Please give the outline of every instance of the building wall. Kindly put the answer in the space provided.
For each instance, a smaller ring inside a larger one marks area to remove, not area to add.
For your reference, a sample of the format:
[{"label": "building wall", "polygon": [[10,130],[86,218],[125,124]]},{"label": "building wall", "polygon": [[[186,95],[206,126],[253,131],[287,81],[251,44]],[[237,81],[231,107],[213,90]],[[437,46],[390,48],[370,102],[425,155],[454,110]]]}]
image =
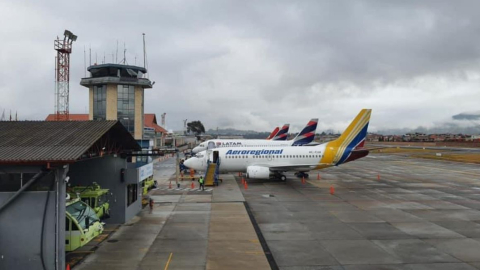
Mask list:
[{"label": "building wall", "polygon": [[117,120],[117,108],[118,94],[117,85],[112,84],[108,84],[107,87],[107,95],[106,100],[107,98],[106,109],[106,120]]},{"label": "building wall", "polygon": [[[46,269],[65,269],[65,233],[63,233],[65,229],[65,185],[63,180],[54,182],[55,178],[52,175],[52,183],[54,183],[54,191],[28,191],[23,193],[7,206],[0,214],[0,269],[44,269],[42,265],[42,256]],[[17,192],[0,192],[0,206]],[[58,241],[58,260],[56,261],[55,241]],[[55,215],[57,198],[59,202],[58,205],[59,216]],[[60,233],[56,236],[56,223],[58,223],[58,228]],[[64,169],[57,169],[58,176]],[[55,189],[58,189],[58,199],[57,197]],[[43,249],[41,249],[41,242],[43,239]]]},{"label": "building wall", "polygon": [[89,88],[89,120],[93,120],[93,86],[92,86],[90,87]]},{"label": "building wall", "polygon": [[[110,224],[123,224],[137,214],[141,209],[141,190],[136,202],[127,207],[127,183],[137,183],[137,176],[135,168],[127,168],[127,164],[126,160],[119,157],[105,156],[106,157],[82,161],[72,164],[69,173],[71,186],[79,185],[84,186],[89,185],[93,182],[97,182],[102,188],[110,189],[108,198],[110,203],[110,217],[104,221]],[[125,181],[121,182],[120,172],[122,168],[126,168]]]},{"label": "building wall", "polygon": [[138,140],[142,139],[143,135],[144,119],[143,115],[144,113],[144,90],[143,88],[139,86],[135,86],[135,127],[134,138]]}]

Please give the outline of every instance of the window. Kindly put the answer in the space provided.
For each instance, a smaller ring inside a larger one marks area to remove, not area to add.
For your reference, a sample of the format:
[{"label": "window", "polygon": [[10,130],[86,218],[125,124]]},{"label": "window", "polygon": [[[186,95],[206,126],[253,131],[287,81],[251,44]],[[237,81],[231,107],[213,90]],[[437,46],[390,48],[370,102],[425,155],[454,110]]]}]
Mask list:
[{"label": "window", "polygon": [[118,85],[117,89],[118,94],[117,99],[117,118],[125,127],[130,133],[134,133],[135,119],[135,95],[134,86],[124,85]]},{"label": "window", "polygon": [[[99,220],[94,210],[84,203],[79,201],[77,202],[72,204],[66,207],[67,212],[75,219],[76,219],[82,229],[86,229],[88,228],[94,223]],[[75,225],[74,227],[72,224],[72,230],[74,230]]]},{"label": "window", "polygon": [[129,206],[135,202],[137,201],[138,194],[137,191],[137,184],[130,184],[128,185],[127,186],[127,206]]},{"label": "window", "polygon": [[106,120],[106,86],[104,85],[102,86],[94,86],[93,89],[93,120]]}]

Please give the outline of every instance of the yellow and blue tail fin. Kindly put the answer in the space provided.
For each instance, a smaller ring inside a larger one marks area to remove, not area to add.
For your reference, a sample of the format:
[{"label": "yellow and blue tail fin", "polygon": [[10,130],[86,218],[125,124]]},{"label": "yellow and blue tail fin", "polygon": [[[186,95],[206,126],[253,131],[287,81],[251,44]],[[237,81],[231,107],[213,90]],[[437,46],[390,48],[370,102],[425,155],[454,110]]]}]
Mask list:
[{"label": "yellow and blue tail fin", "polygon": [[350,161],[349,158],[353,150],[363,147],[366,139],[367,131],[370,119],[372,109],[362,109],[352,122],[342,134],[339,138],[333,141],[333,145],[337,147],[337,151],[335,155],[334,160],[335,164],[339,164]]}]

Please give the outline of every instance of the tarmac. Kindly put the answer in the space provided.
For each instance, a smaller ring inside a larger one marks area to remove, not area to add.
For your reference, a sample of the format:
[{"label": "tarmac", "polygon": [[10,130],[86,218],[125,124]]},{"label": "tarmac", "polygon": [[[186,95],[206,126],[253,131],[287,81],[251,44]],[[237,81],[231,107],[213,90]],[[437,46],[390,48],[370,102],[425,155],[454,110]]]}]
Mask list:
[{"label": "tarmac", "polygon": [[[480,169],[479,165],[409,158],[399,155],[376,154],[341,166],[310,173],[310,178],[303,182],[289,173],[286,183],[269,180],[249,180],[246,190],[240,178],[231,174],[221,176],[223,183],[218,187],[209,187],[204,191],[190,188],[191,180],[180,181],[180,188],[169,189],[168,185],[175,168],[172,159],[155,164],[155,175],[160,184],[160,189],[150,192],[155,204],[152,210],[147,207],[133,220],[122,226],[74,269],[254,269],[311,270],[315,269],[350,270],[380,269],[385,270],[434,270],[452,269],[467,270],[480,269]],[[334,187],[334,195],[330,194],[330,187]]]}]

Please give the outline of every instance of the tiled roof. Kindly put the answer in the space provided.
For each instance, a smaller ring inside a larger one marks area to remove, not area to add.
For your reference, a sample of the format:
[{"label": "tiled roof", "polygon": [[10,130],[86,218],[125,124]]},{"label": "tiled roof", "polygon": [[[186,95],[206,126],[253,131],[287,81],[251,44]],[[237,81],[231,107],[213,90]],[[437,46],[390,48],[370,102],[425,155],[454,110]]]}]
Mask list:
[{"label": "tiled roof", "polygon": [[[89,115],[87,114],[69,114],[70,121],[88,121],[89,119]],[[45,120],[46,121],[55,121],[55,114],[49,114]]]},{"label": "tiled roof", "polygon": [[155,114],[144,114],[144,126],[148,127],[153,128],[158,132],[166,134],[168,132],[164,128],[158,125],[156,121],[156,117]]},{"label": "tiled roof", "polygon": [[102,141],[102,146],[113,149],[107,149],[104,151],[121,150],[140,150],[140,147],[132,136],[123,126],[120,122],[116,121],[0,121],[0,163],[30,163],[53,162],[73,162],[77,160],[98,142]]},{"label": "tiled roof", "polygon": [[[148,113],[144,114],[144,126],[147,127],[154,128],[156,132],[164,133],[164,134],[168,133],[166,129],[157,124],[155,114],[146,114]],[[70,114],[69,117],[70,117],[70,121],[85,121],[89,120],[89,115],[87,114]],[[53,114],[49,114],[45,120],[46,121],[55,121],[55,115]]]}]

